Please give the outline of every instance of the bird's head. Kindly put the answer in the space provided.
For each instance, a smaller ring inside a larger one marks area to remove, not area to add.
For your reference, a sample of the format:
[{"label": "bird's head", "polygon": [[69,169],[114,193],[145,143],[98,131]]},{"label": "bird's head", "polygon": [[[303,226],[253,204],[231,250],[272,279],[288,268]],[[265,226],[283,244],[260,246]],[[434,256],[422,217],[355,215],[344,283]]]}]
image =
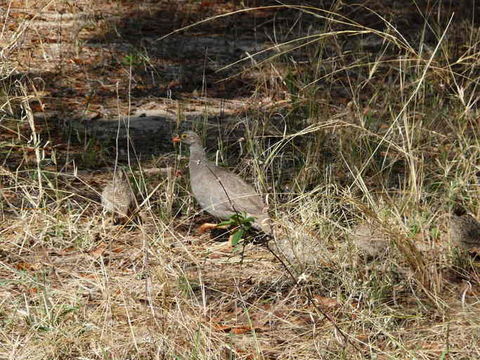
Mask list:
[{"label": "bird's head", "polygon": [[201,144],[201,140],[200,138],[195,132],[191,131],[187,131],[178,136],[176,136],[171,140],[175,143],[181,142],[186,144],[188,145],[197,144]]}]

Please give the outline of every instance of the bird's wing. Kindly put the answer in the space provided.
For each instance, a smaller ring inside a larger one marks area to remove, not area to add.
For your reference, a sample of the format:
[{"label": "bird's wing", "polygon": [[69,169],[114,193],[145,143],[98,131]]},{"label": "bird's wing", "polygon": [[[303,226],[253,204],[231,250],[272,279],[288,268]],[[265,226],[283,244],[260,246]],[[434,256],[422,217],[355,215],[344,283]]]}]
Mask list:
[{"label": "bird's wing", "polygon": [[254,216],[262,213],[265,207],[262,197],[258,194],[252,186],[244,181],[241,177],[222,168],[218,167],[215,173],[220,186],[219,191],[228,194],[229,200],[232,204],[231,205],[237,211],[244,211]]},{"label": "bird's wing", "polygon": [[[204,208],[215,208],[211,212],[220,217],[227,217],[231,214],[244,211],[251,215],[256,217],[260,216],[263,212],[265,205],[260,195],[255,192],[254,188],[237,175],[217,166],[209,161],[204,166],[202,170],[196,172],[196,176],[192,180],[192,188],[197,199]],[[214,213],[215,211],[226,213],[222,215]]]}]

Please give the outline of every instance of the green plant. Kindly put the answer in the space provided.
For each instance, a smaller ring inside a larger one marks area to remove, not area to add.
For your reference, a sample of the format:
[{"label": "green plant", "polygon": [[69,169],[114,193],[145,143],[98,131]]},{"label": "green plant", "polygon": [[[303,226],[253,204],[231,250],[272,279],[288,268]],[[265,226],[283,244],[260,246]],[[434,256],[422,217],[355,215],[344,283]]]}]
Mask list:
[{"label": "green plant", "polygon": [[250,216],[245,212],[242,212],[231,215],[229,219],[218,224],[219,227],[224,226],[230,226],[235,227],[230,239],[232,246],[236,246],[242,243],[245,244],[248,239],[244,237],[252,227],[252,225],[256,218]]}]

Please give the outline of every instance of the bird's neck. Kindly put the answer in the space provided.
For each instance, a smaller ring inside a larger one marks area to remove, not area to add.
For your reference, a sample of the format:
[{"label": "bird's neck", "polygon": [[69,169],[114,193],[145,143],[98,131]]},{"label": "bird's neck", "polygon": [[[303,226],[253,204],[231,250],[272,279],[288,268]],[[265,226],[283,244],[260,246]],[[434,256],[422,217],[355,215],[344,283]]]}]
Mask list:
[{"label": "bird's neck", "polygon": [[206,158],[205,151],[201,144],[192,144],[190,147],[190,161],[196,162],[200,161],[204,161]]}]

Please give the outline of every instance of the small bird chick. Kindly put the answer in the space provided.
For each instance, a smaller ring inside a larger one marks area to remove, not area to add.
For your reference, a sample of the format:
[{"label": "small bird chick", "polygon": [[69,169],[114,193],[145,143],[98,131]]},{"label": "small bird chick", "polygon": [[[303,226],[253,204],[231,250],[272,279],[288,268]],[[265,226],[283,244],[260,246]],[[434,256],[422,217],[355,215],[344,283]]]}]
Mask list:
[{"label": "small bird chick", "polygon": [[362,223],[353,228],[351,238],[362,256],[369,260],[380,258],[388,254],[390,242],[387,236],[380,228],[376,227],[372,224]]},{"label": "small bird chick", "polygon": [[129,182],[127,175],[124,170],[117,169],[112,180],[107,184],[102,192],[101,199],[104,212],[113,214],[115,222],[124,224],[129,220],[136,206],[136,199]]},{"label": "small bird chick", "polygon": [[450,234],[452,241],[462,248],[469,251],[480,252],[480,222],[465,211],[464,207],[456,206],[453,210],[450,223]]}]

